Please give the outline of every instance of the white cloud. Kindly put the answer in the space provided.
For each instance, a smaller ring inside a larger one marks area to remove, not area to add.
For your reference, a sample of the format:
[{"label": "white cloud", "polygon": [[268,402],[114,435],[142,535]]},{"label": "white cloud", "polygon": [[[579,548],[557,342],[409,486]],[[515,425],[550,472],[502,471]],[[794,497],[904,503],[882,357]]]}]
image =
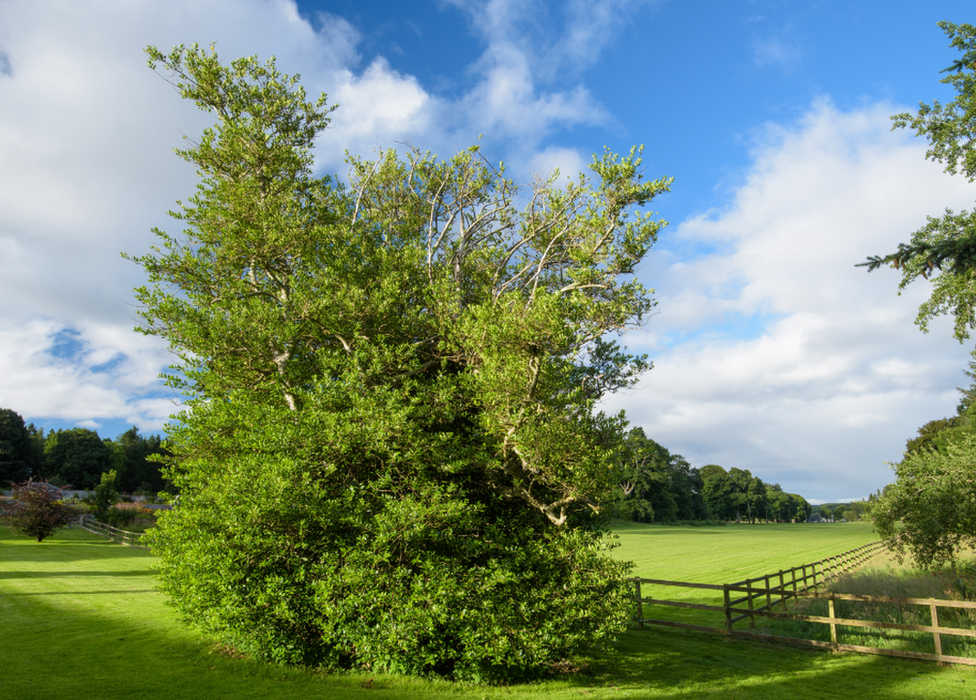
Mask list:
[{"label": "white cloud", "polygon": [[94,325],[80,329],[67,329],[54,319],[34,319],[5,324],[0,331],[0,366],[5,370],[0,386],[0,403],[27,417],[42,417],[71,421],[121,418],[149,429],[160,430],[167,415],[174,411],[173,397],[159,385],[156,377],[166,357],[160,343],[131,333],[123,334],[119,327]]},{"label": "white cloud", "polygon": [[[143,254],[152,242],[150,228],[178,229],[164,213],[194,191],[194,169],[172,154],[184,134],[196,135],[211,118],[177,96],[170,84],[147,71],[143,49],[150,43],[165,51],[176,44],[215,44],[224,61],[244,55],[276,56],[280,71],[300,74],[310,97],[324,91],[341,106],[317,150],[317,167],[326,173],[344,172],[343,149],[364,154],[405,141],[446,154],[477,141],[478,134],[491,133],[493,153],[521,166],[534,163],[538,143],[558,127],[606,120],[606,114],[581,85],[541,91],[537,65],[502,39],[530,45],[523,27],[509,20],[520,4],[488,3],[484,8],[497,16],[469,90],[451,101],[435,97],[414,77],[397,71],[381,56],[364,65],[358,50],[361,34],[343,18],[322,12],[306,22],[291,0],[170,0],[164,3],[120,3],[108,1],[41,0],[0,4],[0,291],[0,404],[30,417],[97,422],[121,417],[153,430],[173,408],[155,376],[168,362],[161,344],[131,333],[136,317],[132,289],[144,281],[142,271],[118,253]],[[629,3],[609,2],[585,9],[577,2],[574,15],[618,21]],[[78,346],[72,355],[51,359],[52,339],[68,332]],[[551,150],[538,164],[574,162],[570,151]]]},{"label": "white cloud", "polygon": [[603,49],[615,39],[621,26],[628,21],[635,11],[648,4],[661,4],[662,0],[571,0],[566,7],[569,18],[567,29],[557,42],[555,53],[568,63],[579,65],[589,65],[597,61]]},{"label": "white cloud", "polygon": [[[316,153],[324,172],[342,172],[341,149],[364,153],[405,140],[446,155],[485,134],[493,153],[514,165],[515,174],[576,173],[588,161],[578,151],[547,143],[554,131],[576,125],[605,125],[613,119],[580,80],[639,0],[572,1],[552,20],[539,2],[457,0],[485,45],[481,57],[469,70],[471,87],[455,98],[438,97],[413,76],[396,70],[382,57],[363,61],[358,31],[342,18],[322,13],[309,25],[288,0],[171,0],[165,3],[43,1],[0,4],[0,341],[0,404],[26,415],[105,423],[121,417],[152,431],[174,407],[155,376],[168,360],[163,344],[136,335],[132,288],[143,280],[139,268],[118,255],[147,251],[152,226],[175,230],[165,211],[193,191],[194,171],[170,152],[184,134],[196,134],[210,120],[145,68],[144,46],[216,41],[222,58],[276,55],[282,72],[300,72],[309,95],[324,91],[342,105]],[[951,413],[967,355],[939,325],[926,337],[911,325],[924,288],[896,297],[897,275],[854,268],[865,256],[890,250],[933,212],[972,205],[968,186],[923,161],[924,145],[888,131],[891,104],[841,112],[821,101],[797,125],[764,127],[757,135],[751,168],[727,208],[685,222],[662,236],[662,250],[645,266],[646,282],[660,291],[660,305],[646,332],[627,337],[653,353],[656,367],[637,391],[614,400],[656,439],[700,465],[711,462],[751,469],[764,478],[815,498],[826,473],[837,483],[835,494],[867,493],[890,478],[882,460],[898,458],[904,442],[924,421]],[[688,260],[667,246],[669,235],[713,253]],[[789,60],[789,49],[757,45],[757,58]],[[67,331],[74,342],[71,353],[53,356]]]},{"label": "white cloud", "polygon": [[576,149],[560,147],[549,147],[537,153],[522,170],[526,170],[533,176],[545,180],[558,170],[560,176],[559,180],[564,183],[569,180],[575,181],[579,173],[587,173],[592,157],[585,156]]},{"label": "white cloud", "polygon": [[542,137],[556,128],[580,124],[599,124],[609,121],[609,114],[593,99],[586,87],[579,86],[567,91],[539,93],[535,84],[534,75],[524,54],[509,44],[495,44],[486,51],[479,63],[480,82],[465,99],[465,112],[473,116],[480,131],[493,134],[494,138],[503,137],[514,138],[524,142],[529,149],[533,148]]},{"label": "white cloud", "polygon": [[[172,44],[216,41],[222,56],[279,54],[279,68],[288,72],[312,65],[316,83],[354,61],[355,34],[344,21],[327,17],[317,33],[299,18],[292,3],[252,0],[143,4],[44,2],[0,4],[0,48],[10,69],[0,79],[0,299],[0,403],[25,415],[87,424],[120,418],[156,430],[174,409],[170,391],[162,387],[156,375],[169,362],[162,343],[132,333],[136,317],[132,289],[144,279],[139,267],[120,258],[121,250],[137,254],[148,249],[151,226],[174,227],[164,213],[193,191],[194,170],[171,153],[183,133],[196,134],[210,118],[176,96],[171,86],[147,70],[143,47],[153,43],[166,51]],[[72,352],[52,357],[57,338],[71,337]]]},{"label": "white cloud", "polygon": [[686,242],[715,246],[714,254],[674,263],[646,282],[660,289],[659,313],[644,331],[628,336],[628,343],[647,346],[656,365],[639,390],[613,399],[612,408],[622,408],[655,439],[699,465],[710,462],[752,470],[766,480],[783,482],[783,487],[829,500],[839,493],[869,493],[892,479],[884,461],[898,461],[905,442],[923,422],[953,413],[968,351],[951,339],[947,321],[923,336],[912,323],[918,304],[928,292],[923,284],[898,297],[895,271],[870,273],[854,266],[871,254],[888,252],[925,222],[926,214],[971,205],[973,190],[963,179],[947,177],[938,166],[924,161],[924,146],[903,133],[891,133],[888,115],[899,110],[883,104],[843,113],[826,101],[817,101],[797,124],[788,127],[768,125],[757,136],[751,169],[726,210],[707,213],[680,224],[670,235]]}]

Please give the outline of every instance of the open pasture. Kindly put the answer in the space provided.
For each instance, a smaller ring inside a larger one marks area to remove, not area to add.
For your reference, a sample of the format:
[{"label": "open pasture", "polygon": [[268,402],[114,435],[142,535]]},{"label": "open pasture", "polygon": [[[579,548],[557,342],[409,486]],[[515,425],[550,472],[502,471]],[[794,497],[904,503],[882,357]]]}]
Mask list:
[{"label": "open pasture", "polygon": [[[269,666],[224,652],[207,637],[182,627],[153,585],[153,556],[144,551],[120,546],[80,530],[65,531],[40,544],[0,529],[0,700],[137,699],[188,700],[233,697],[241,699],[446,698],[755,698],[793,700],[825,687],[840,687],[861,697],[894,699],[964,697],[976,682],[972,668],[941,668],[917,662],[807,651],[770,645],[738,642],[731,645],[718,636],[657,629],[632,630],[623,635],[615,653],[590,659],[581,673],[560,675],[541,683],[492,688],[364,674],[329,676],[307,670]],[[668,539],[654,536],[636,542],[655,541],[659,555]],[[680,528],[703,533],[740,528]],[[637,569],[642,575],[657,574],[654,569]],[[622,544],[635,544],[624,531]]]},{"label": "open pasture", "polygon": [[847,551],[879,539],[870,522],[826,524],[788,524],[734,525],[710,527],[673,527],[631,523],[612,528],[619,538],[613,555],[619,558],[634,562],[633,576],[701,583],[721,584],[745,579],[808,563]]},{"label": "open pasture", "polygon": [[[859,523],[733,525],[713,527],[675,527],[639,524],[625,524],[614,528],[619,546],[614,551],[614,557],[634,562],[632,575],[647,578],[710,584],[732,583],[809,563],[853,549],[879,539],[870,523]],[[644,605],[644,617],[716,627],[725,625],[722,613],[664,606]],[[711,605],[722,605],[722,592],[642,584],[643,597]]]}]

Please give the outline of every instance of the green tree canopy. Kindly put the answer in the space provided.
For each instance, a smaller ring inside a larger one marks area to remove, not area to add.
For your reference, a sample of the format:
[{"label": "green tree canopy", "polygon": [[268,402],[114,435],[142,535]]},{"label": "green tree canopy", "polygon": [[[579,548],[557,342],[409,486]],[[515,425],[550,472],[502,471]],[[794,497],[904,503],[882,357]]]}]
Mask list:
[{"label": "green tree canopy", "polygon": [[45,441],[45,436],[43,428],[37,428],[33,422],[27,425],[27,430],[31,444],[31,477],[45,479],[49,477],[46,468],[44,449]]},{"label": "green tree canopy", "polygon": [[703,482],[703,497],[710,517],[720,519],[731,519],[735,517],[735,505],[732,499],[734,489],[729,474],[723,467],[713,464],[703,466],[699,471]]},{"label": "green tree canopy", "polygon": [[153,460],[153,455],[166,455],[159,435],[144,436],[140,434],[138,427],[134,426],[111,441],[118,451],[118,462],[116,466],[118,474],[117,488],[126,494],[140,491],[154,494],[164,489],[165,481],[162,476],[159,462]]},{"label": "green tree canopy", "polygon": [[930,421],[918,429],[918,435],[908,440],[906,444],[905,453],[924,452],[937,449],[937,439],[944,431],[961,426],[963,420],[961,416],[955,416],[950,418],[946,418]]},{"label": "green tree canopy", "polygon": [[612,336],[641,323],[654,304],[649,292],[632,275],[664,224],[639,211],[671,181],[644,181],[639,151],[594,159],[594,181],[581,177],[559,190],[554,177],[523,193],[473,148],[445,161],[421,152],[383,152],[375,162],[352,158],[348,187],[312,175],[312,145],[330,119],[325,97],[309,103],[297,80],[249,57],[223,66],[213,51],[179,47],[167,55],[150,48],[150,62],[174,76],[178,92],[215,116],[217,124],[178,153],[199,168],[199,190],[172,215],[185,227],[179,236],[157,231],[158,247],[138,259],[150,283],[137,290],[146,333],[165,337],[179,360],[169,380],[187,393],[187,408],[170,428],[171,475],[182,499],[151,534],[163,587],[187,617],[242,649],[275,660],[497,681],[537,673],[576,650],[608,639],[626,623],[624,566],[610,558],[598,511],[615,484],[612,458],[621,440],[624,418],[600,413],[596,403],[608,392],[632,384],[648,363],[619,349]]},{"label": "green tree canopy", "polygon": [[966,543],[976,541],[976,509],[969,501],[973,491],[968,482],[972,480],[972,459],[976,436],[976,425],[971,398],[976,392],[976,376],[971,362],[970,369],[964,373],[974,381],[969,387],[959,389],[963,399],[959,404],[956,416],[928,422],[919,429],[917,437],[909,440],[901,463],[893,465],[896,475],[896,482],[888,485],[879,499],[872,499],[871,514],[881,534],[889,539],[898,552],[910,554],[918,565],[928,567],[952,561]]},{"label": "green tree canopy", "polygon": [[619,489],[616,493],[618,500],[615,506],[615,514],[624,519],[639,522],[672,521],[678,518],[678,505],[671,483],[670,463],[672,458],[667,449],[647,437],[643,429],[638,427],[629,431],[621,447],[618,468],[618,479]]},{"label": "green tree canopy", "polygon": [[33,459],[33,454],[31,446],[30,434],[25,426],[22,416],[10,409],[0,409],[0,488],[6,488],[14,483],[27,480]]},{"label": "green tree canopy", "polygon": [[896,481],[886,487],[883,496],[873,504],[872,513],[877,530],[897,552],[910,554],[918,566],[929,567],[953,561],[961,549],[976,545],[976,483],[973,478],[973,465],[976,458],[976,435],[963,431],[939,450],[916,451],[907,454],[900,464],[895,465]]},{"label": "green tree canopy", "polygon": [[45,456],[45,469],[62,484],[66,484],[76,489],[90,489],[99,483],[102,473],[113,468],[112,452],[95,431],[83,428],[75,428],[49,432],[44,446]]},{"label": "green tree canopy", "polygon": [[95,486],[92,494],[88,497],[87,502],[94,508],[94,516],[98,521],[106,522],[109,514],[109,510],[119,501],[119,494],[116,487],[117,483],[117,475],[115,470],[111,470],[106,472],[102,473],[99,484]]}]

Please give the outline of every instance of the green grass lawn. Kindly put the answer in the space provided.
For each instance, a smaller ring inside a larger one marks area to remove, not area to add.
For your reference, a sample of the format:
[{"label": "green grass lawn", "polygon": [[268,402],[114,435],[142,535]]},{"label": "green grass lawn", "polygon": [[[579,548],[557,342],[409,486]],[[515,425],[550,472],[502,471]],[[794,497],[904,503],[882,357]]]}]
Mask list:
[{"label": "green grass lawn", "polygon": [[619,545],[614,551],[615,557],[634,562],[633,576],[713,584],[729,583],[812,562],[879,540],[871,523],[733,525],[709,527],[674,527],[628,523],[613,527]]},{"label": "green grass lawn", "polygon": [[[662,629],[636,629],[623,634],[614,653],[589,659],[581,673],[561,676],[542,683],[492,688],[364,674],[329,676],[311,671],[266,665],[226,654],[208,638],[183,626],[153,586],[153,556],[145,551],[114,544],[81,530],[64,531],[40,544],[0,528],[0,700],[207,699],[416,698],[753,698],[790,700],[837,687],[860,698],[933,699],[965,697],[976,683],[974,670],[868,656],[840,655],[748,642],[729,643],[719,636]],[[686,559],[717,537],[725,537],[725,547],[739,546],[739,540],[712,531],[741,531],[751,547],[760,534],[736,528],[686,528],[702,535],[699,544],[684,534],[684,549],[646,528],[623,528],[619,555],[633,546],[641,575],[677,576],[686,563],[672,562],[673,569],[665,569],[663,553],[669,550]],[[812,556],[798,531],[797,550],[806,552],[796,563],[837,551]],[[716,567],[717,576],[704,581],[726,579]],[[661,574],[649,565],[661,561]],[[642,550],[645,545],[652,545],[656,555]]]},{"label": "green grass lawn", "polygon": [[[817,561],[879,540],[871,523],[733,525],[712,527],[674,527],[626,523],[613,528],[619,539],[613,556],[634,562],[633,575],[638,577],[710,584],[732,583]],[[714,627],[724,627],[724,613],[662,606],[644,605],[644,619],[661,619]],[[719,606],[723,604],[723,592],[643,584],[642,597]]]}]

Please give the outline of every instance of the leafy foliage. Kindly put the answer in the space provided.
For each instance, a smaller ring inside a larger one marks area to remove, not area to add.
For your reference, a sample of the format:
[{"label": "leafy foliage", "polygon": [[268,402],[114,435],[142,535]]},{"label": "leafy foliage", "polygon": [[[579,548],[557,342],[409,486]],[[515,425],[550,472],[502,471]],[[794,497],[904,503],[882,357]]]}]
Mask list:
[{"label": "leafy foliage", "polygon": [[748,520],[803,521],[810,515],[811,507],[801,495],[783,493],[779,484],[767,484],[747,470],[733,468],[727,471],[721,466],[712,464],[699,468],[692,467],[681,455],[672,454],[665,448],[647,437],[642,428],[634,428],[626,436],[617,454],[616,465],[618,486],[610,502],[615,517],[636,522],[662,522],[718,520]]},{"label": "leafy foliage", "polygon": [[751,522],[762,519],[784,522],[802,522],[810,516],[813,507],[799,494],[785,493],[778,484],[766,484],[758,477],[753,476],[749,471],[733,468],[727,471],[719,465],[706,465],[699,470],[704,483],[703,493],[710,517],[739,521],[744,516]]},{"label": "leafy foliage", "polygon": [[168,486],[161,474],[160,465],[156,460],[156,454],[163,457],[167,454],[159,435],[144,436],[140,434],[137,427],[134,426],[111,441],[104,441],[117,451],[118,455],[115,461],[116,470],[118,474],[117,487],[121,492],[130,493],[139,492],[155,494]]},{"label": "leafy foliage", "polygon": [[44,445],[46,471],[64,484],[76,489],[90,489],[99,483],[102,473],[109,470],[112,465],[112,453],[95,431],[83,428],[74,428],[49,432]]},{"label": "leafy foliage", "polygon": [[960,549],[976,538],[976,510],[973,506],[973,450],[976,443],[976,424],[971,399],[976,391],[975,361],[964,374],[974,380],[970,387],[958,389],[962,396],[955,416],[928,422],[918,430],[918,436],[908,441],[903,461],[893,466],[897,481],[886,486],[880,498],[874,501],[871,512],[879,531],[903,555],[908,552],[919,566],[929,568],[955,561]]},{"label": "leafy foliage", "polygon": [[608,336],[639,324],[653,306],[650,292],[630,277],[664,224],[634,211],[668,188],[670,180],[643,181],[639,149],[622,158],[609,153],[594,161],[595,185],[581,177],[562,190],[543,180],[526,197],[473,147],[446,161],[418,151],[381,153],[375,162],[352,158],[348,188],[312,175],[311,148],[331,112],[323,97],[308,103],[298,81],[251,57],[222,66],[215,53],[192,47],[165,53],[149,48],[150,64],[172,72],[179,92],[216,116],[218,123],[179,153],[200,171],[199,191],[172,215],[186,227],[180,237],[157,231],[158,248],[136,260],[148,272],[149,284],[137,290],[144,320],[140,330],[166,338],[179,360],[168,380],[188,395],[187,407],[170,430],[170,477],[181,491],[180,504],[147,536],[161,559],[161,584],[187,617],[240,649],[276,661],[496,681],[536,675],[588,645],[605,642],[626,624],[624,565],[610,558],[600,505],[615,485],[612,457],[620,442],[624,420],[596,410],[605,393],[632,384],[649,363],[624,352]]},{"label": "leafy foliage", "polygon": [[618,487],[612,507],[616,517],[637,522],[669,522],[679,520],[703,520],[707,518],[707,513],[701,493],[702,483],[698,472],[680,455],[673,455],[665,448],[647,437],[642,428],[631,429],[625,438],[618,457]]},{"label": "leafy foliage", "polygon": [[63,500],[63,495],[60,490],[47,483],[29,480],[15,486],[13,490],[13,503],[6,506],[2,514],[16,532],[35,538],[37,542],[41,542],[69,524],[74,512]]},{"label": "leafy foliage", "polygon": [[937,441],[943,431],[963,425],[963,416],[955,416],[953,417],[934,420],[927,423],[919,428],[917,436],[908,440],[906,444],[905,453],[914,453],[918,452],[923,453],[932,450],[938,449],[938,445]]},{"label": "leafy foliage", "polygon": [[962,547],[976,545],[976,486],[972,466],[976,457],[976,434],[959,433],[940,450],[915,451],[907,454],[900,464],[893,466],[898,479],[886,488],[883,496],[875,505],[872,512],[878,532],[890,542],[892,547],[901,554],[910,553],[918,566],[928,568],[953,561]]},{"label": "leafy foliage", "polygon": [[26,429],[31,474],[36,478],[46,478],[60,486],[69,486],[79,489],[94,489],[105,473],[113,469],[117,474],[116,486],[120,491],[154,493],[171,487],[162,477],[160,464],[154,460],[156,455],[165,456],[166,452],[159,435],[143,436],[134,426],[114,439],[100,438],[96,431],[80,428],[52,431],[45,435],[44,430],[36,428],[32,422]]},{"label": "leafy foliage", "polygon": [[32,457],[30,435],[21,416],[11,409],[0,409],[0,487],[6,488],[8,484],[21,481],[28,478]]},{"label": "leafy foliage", "polygon": [[[894,542],[901,552],[910,551],[918,564],[929,567],[954,558],[961,544],[970,541],[975,531],[966,500],[972,471],[972,421],[969,414],[974,390],[964,392],[957,418],[931,422],[919,430],[919,437],[909,442],[905,458],[895,468],[897,479],[871,509],[879,529],[886,537],[895,538],[899,519],[905,527]],[[901,290],[920,277],[932,277],[933,293],[920,307],[916,322],[925,331],[931,319],[949,313],[955,317],[954,336],[961,342],[970,337],[970,330],[976,326],[976,211],[956,213],[948,209],[941,218],[929,217],[928,224],[913,235],[910,244],[900,244],[897,253],[869,258],[865,265],[870,271],[887,264],[902,271]],[[941,21],[940,26],[963,56],[944,72],[950,73],[942,82],[955,88],[957,98],[945,105],[920,103],[918,113],[894,115],[894,128],[910,127],[931,143],[925,157],[944,164],[946,172],[963,175],[970,183],[976,179],[976,62],[976,26]]]},{"label": "leafy foliage", "polygon": [[92,507],[96,519],[102,522],[106,522],[111,508],[119,501],[119,494],[116,488],[117,478],[116,471],[112,470],[101,474],[100,483],[96,486],[92,495],[88,498],[88,502]]},{"label": "leafy foliage", "polygon": [[[870,271],[887,265],[903,271],[899,289],[905,288],[920,277],[932,280],[933,289],[930,298],[920,306],[916,322],[925,331],[932,319],[950,312],[955,318],[954,336],[962,342],[976,325],[976,211],[956,213],[948,209],[942,217],[928,217],[928,223],[913,234],[909,244],[899,244],[897,252],[882,256],[871,256],[862,265]],[[917,135],[926,137],[930,144],[925,157],[944,164],[946,172],[963,175],[970,183],[976,179],[976,143],[973,139],[976,125],[976,26],[941,21],[939,25],[950,39],[950,45],[962,52],[964,57],[949,68],[950,74],[940,81],[956,89],[957,97],[946,105],[934,100],[932,104],[920,103],[917,114],[904,113],[893,116],[894,128],[913,128]]]}]

